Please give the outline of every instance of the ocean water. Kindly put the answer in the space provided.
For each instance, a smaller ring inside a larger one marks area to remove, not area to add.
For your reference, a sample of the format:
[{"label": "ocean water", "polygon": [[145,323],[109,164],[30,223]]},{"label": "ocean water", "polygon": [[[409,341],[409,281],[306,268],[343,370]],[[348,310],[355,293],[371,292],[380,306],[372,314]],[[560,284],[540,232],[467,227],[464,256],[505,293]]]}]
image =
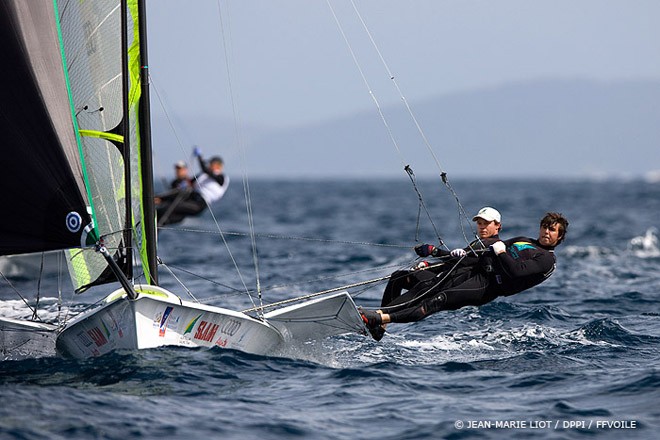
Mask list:
[{"label": "ocean water", "polygon": [[[49,356],[0,362],[0,438],[34,439],[221,438],[260,439],[297,438],[329,439],[548,438],[656,438],[660,422],[660,248],[657,226],[660,209],[660,184],[637,181],[544,181],[460,181],[452,182],[469,217],[484,205],[494,206],[503,213],[503,237],[538,234],[538,221],[548,209],[564,213],[571,222],[566,240],[557,250],[558,269],[549,281],[525,292],[482,306],[435,314],[415,324],[391,325],[380,343],[359,335],[346,335],[295,347],[268,357],[217,349],[207,350],[172,348],[116,353],[98,359],[72,360]],[[419,181],[425,208],[419,209],[418,197],[407,179],[362,181],[253,181],[249,182],[257,255],[255,264],[240,179],[234,179],[226,198],[210,213],[160,231],[161,285],[183,293],[171,271],[202,301],[238,309],[250,307],[242,285],[254,290],[257,271],[265,303],[384,276],[416,261],[412,248],[417,241],[436,243],[438,233],[451,249],[465,244],[455,201],[437,180]],[[0,313],[26,316],[13,292],[22,291],[32,302],[38,287],[43,317],[57,318],[57,289],[64,281],[47,271],[39,287],[29,274],[15,275],[0,287]],[[384,284],[376,283],[368,288],[349,289],[358,305],[377,307]],[[100,289],[74,299],[92,303],[108,291]],[[65,306],[70,306],[71,296],[64,293]]]}]

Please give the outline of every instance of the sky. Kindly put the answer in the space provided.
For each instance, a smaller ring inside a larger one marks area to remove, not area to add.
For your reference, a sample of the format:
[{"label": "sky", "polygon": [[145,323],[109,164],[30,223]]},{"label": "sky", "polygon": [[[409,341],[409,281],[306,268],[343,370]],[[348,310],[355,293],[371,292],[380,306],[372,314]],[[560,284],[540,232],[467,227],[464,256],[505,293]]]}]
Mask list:
[{"label": "sky", "polygon": [[[633,0],[472,1],[416,0],[340,0],[222,1],[216,0],[150,0],[148,4],[149,59],[155,146],[165,164],[188,155],[192,144],[201,144],[209,152],[221,149],[234,160],[243,153],[240,144],[249,144],[252,130],[289,130],[387,106],[411,104],[430,98],[536,80],[573,79],[602,81],[660,80],[660,1]],[[214,135],[207,125],[200,129],[192,120],[217,121],[218,130],[233,129],[238,150],[227,151],[227,145],[213,145]]]}]

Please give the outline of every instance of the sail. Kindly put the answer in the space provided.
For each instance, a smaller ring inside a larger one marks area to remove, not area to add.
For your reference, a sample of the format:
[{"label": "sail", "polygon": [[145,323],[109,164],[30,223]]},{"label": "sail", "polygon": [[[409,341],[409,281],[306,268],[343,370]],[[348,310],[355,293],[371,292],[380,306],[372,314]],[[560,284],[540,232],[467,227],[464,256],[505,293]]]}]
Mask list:
[{"label": "sail", "polygon": [[[75,114],[82,138],[82,147],[94,212],[94,222],[106,246],[127,275],[131,276],[131,231],[135,231],[134,226],[144,224],[140,216],[142,211],[140,203],[141,183],[137,110],[140,96],[139,60],[136,21],[132,16],[138,12],[131,1],[124,10],[120,0],[108,0],[101,2],[74,2],[58,0],[64,50],[74,103]],[[116,280],[102,256],[86,250],[73,250],[69,263],[70,271],[75,288],[80,291],[92,285]],[[122,15],[126,11],[127,40],[124,46],[122,39]],[[141,234],[136,233],[136,243],[141,246]]]},{"label": "sail", "polygon": [[75,123],[72,118],[66,78],[60,51],[56,18],[52,1],[39,1],[3,0],[0,4],[0,57],[0,130],[3,153],[0,159],[2,170],[0,177],[0,198],[3,214],[0,218],[0,255],[16,254],[77,247],[85,244],[86,226],[90,225],[84,181],[76,136]]},{"label": "sail", "polygon": [[146,18],[139,15],[144,14],[144,3],[137,0],[128,0],[127,5],[127,21],[128,33],[127,37],[129,86],[128,107],[130,135],[130,168],[131,182],[136,182],[131,188],[133,243],[138,252],[146,283],[155,283],[157,279],[154,264],[156,251],[155,216],[153,201],[153,178],[151,156],[151,139],[143,139],[140,133],[150,133],[151,129],[147,103],[149,98],[145,86],[141,81],[147,76],[142,74],[146,57],[146,40],[141,42],[141,38],[146,38],[146,29],[140,29],[141,23],[146,23]]}]

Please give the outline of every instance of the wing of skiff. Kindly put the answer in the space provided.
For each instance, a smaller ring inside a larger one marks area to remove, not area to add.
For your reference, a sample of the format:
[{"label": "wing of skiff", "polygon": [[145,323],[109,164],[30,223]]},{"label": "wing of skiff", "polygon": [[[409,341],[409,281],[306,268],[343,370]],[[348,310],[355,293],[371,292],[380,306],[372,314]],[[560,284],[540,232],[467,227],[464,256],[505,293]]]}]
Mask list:
[{"label": "wing of skiff", "polygon": [[319,339],[340,334],[353,333],[366,334],[366,329],[354,301],[347,292],[340,292],[300,303],[275,310],[264,315],[268,322],[282,333],[286,339],[301,341]]}]

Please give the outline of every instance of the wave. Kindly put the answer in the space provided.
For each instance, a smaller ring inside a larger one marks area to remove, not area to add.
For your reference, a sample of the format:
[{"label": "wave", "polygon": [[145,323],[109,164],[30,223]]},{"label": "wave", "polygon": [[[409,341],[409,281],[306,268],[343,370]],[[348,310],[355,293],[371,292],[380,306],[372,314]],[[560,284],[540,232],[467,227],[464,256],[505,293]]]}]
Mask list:
[{"label": "wave", "polygon": [[584,246],[569,245],[564,248],[562,252],[568,257],[572,258],[591,259],[597,259],[605,257],[611,257],[616,255],[615,252],[608,248],[594,245]]},{"label": "wave", "polygon": [[[41,297],[39,301],[39,306],[37,313],[40,321],[50,323],[56,323],[59,317],[63,317],[69,310],[69,307],[63,304],[60,308],[58,298],[52,297]],[[31,320],[33,315],[32,311],[22,299],[10,300],[0,300],[0,316],[10,318]],[[34,301],[29,301],[30,306],[34,308]],[[84,306],[78,305],[74,308],[83,308]],[[75,309],[71,307],[71,312]]]},{"label": "wave", "polygon": [[[640,258],[653,258],[660,257],[660,241],[657,228],[651,227],[645,231],[643,235],[636,236],[630,239],[626,247],[627,254]],[[621,255],[620,249],[614,249],[602,246],[592,245],[585,246],[569,245],[562,249],[563,254],[570,258],[591,259],[599,259],[617,257]]]},{"label": "wave", "polygon": [[[368,356],[363,356],[361,360],[367,362],[377,362],[386,360],[407,365],[420,365],[436,364],[440,362],[470,362],[505,359],[532,353],[546,355],[572,356],[576,353],[583,353],[586,348],[602,354],[602,350],[621,348],[627,350],[645,350],[660,343],[660,337],[635,333],[625,328],[619,323],[609,318],[591,320],[575,328],[563,328],[553,323],[561,324],[566,317],[560,314],[561,319],[552,322],[512,324],[505,321],[478,324],[484,328],[440,334],[435,330],[431,336],[429,327],[416,329],[414,324],[388,334],[378,346],[374,345],[370,348]],[[549,315],[543,314],[543,320],[555,313]],[[533,317],[535,312],[531,311]]]},{"label": "wave", "polygon": [[628,250],[636,256],[640,258],[651,258],[660,257],[660,241],[658,238],[658,231],[656,227],[651,227],[641,236],[637,236],[631,239],[628,246]]}]

